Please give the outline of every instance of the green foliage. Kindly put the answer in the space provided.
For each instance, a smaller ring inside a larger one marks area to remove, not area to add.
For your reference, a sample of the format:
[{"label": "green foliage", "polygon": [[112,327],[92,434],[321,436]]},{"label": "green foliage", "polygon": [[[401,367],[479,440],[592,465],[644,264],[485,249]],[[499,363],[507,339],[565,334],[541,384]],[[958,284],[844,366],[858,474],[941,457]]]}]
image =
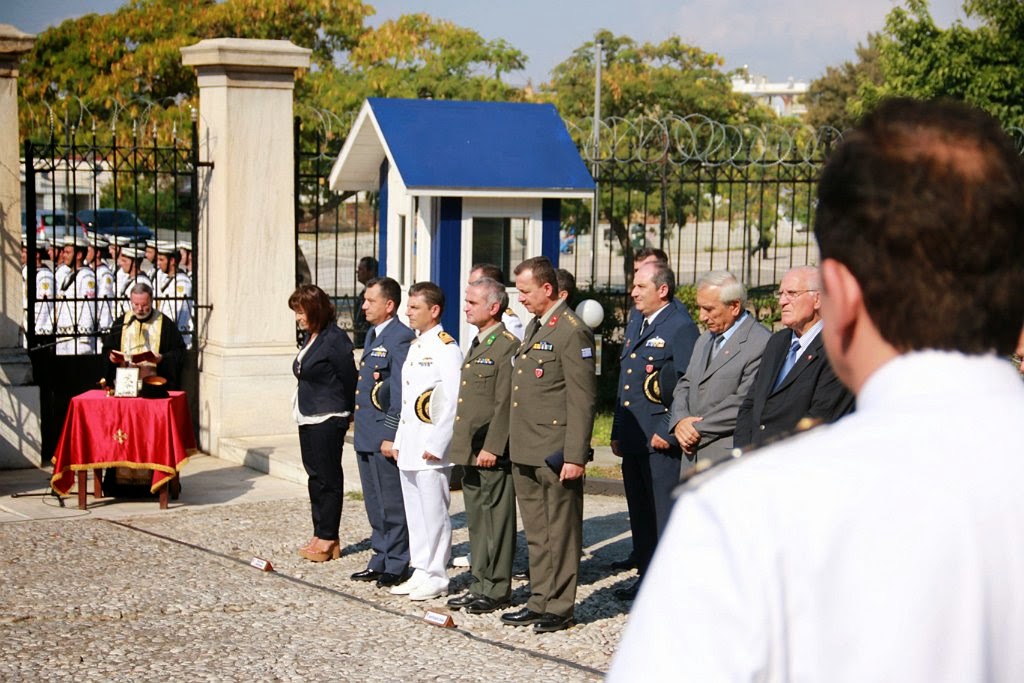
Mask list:
[{"label": "green foliage", "polygon": [[602,41],[602,118],[613,117],[659,116],[670,113],[702,113],[715,120],[733,122],[764,121],[774,117],[769,111],[760,107],[748,96],[733,93],[729,74],[722,70],[723,61],[720,56],[683,43],[676,35],[658,44],[650,43],[638,44],[627,36],[617,36],[607,30],[600,30],[594,39],[577,48],[570,57],[554,68],[552,80],[541,87],[539,96],[555,103],[564,118],[580,121],[592,116],[595,72],[594,47],[596,41]]},{"label": "green foliage", "polygon": [[142,121],[165,139],[188,122],[189,109],[197,107],[197,84],[193,69],[182,64],[180,49],[206,39],[226,37],[287,40],[312,50],[311,68],[296,81],[297,109],[331,113],[347,132],[346,114],[356,111],[367,96],[423,97],[495,100],[519,99],[522,95],[501,80],[503,74],[523,68],[526,57],[503,41],[484,41],[477,33],[425,15],[407,15],[372,30],[363,24],[374,8],[356,0],[131,0],[115,12],[104,15],[93,14],[67,21],[40,34],[32,50],[22,62],[20,90],[22,134],[46,132],[52,125],[56,134],[63,135],[64,115],[51,116],[43,103],[61,100],[75,103],[68,123],[88,133],[94,123]]},{"label": "green foliage", "polygon": [[824,75],[811,82],[805,101],[807,105],[806,123],[815,128],[830,126],[842,131],[854,127],[856,118],[849,108],[862,85],[881,86],[883,77],[879,57],[881,36],[877,33],[869,33],[867,37],[867,45],[859,44],[856,49],[857,62],[847,61],[837,67],[829,65]]},{"label": "green foliage", "polygon": [[880,44],[880,64],[885,78],[882,84],[860,83],[858,97],[850,106],[856,115],[868,111],[886,96],[907,96],[921,98],[950,97],[966,101],[993,114],[1006,126],[1024,126],[1024,21],[1024,4],[1017,0],[965,0],[963,7],[968,17],[979,25],[973,29],[958,20],[947,29],[937,28],[929,12],[927,0],[905,0],[905,6],[893,9],[889,14]]}]

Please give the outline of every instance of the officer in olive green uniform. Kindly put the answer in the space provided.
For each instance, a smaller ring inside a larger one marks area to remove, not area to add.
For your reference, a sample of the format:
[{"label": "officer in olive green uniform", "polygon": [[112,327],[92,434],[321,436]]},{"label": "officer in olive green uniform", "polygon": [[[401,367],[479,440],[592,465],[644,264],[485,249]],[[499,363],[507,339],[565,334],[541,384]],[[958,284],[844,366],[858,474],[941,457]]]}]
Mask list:
[{"label": "officer in olive green uniform", "polygon": [[489,278],[481,278],[472,282],[467,289],[464,308],[467,321],[479,329],[463,361],[454,432],[449,450],[449,460],[466,468],[463,480],[463,493],[469,530],[473,580],[467,593],[450,599],[448,606],[475,614],[486,613],[508,606],[511,592],[512,563],[515,551],[516,523],[515,500],[508,449],[508,427],[513,357],[521,342],[500,320],[508,299],[503,284]]},{"label": "officer in olive green uniform", "polygon": [[515,269],[520,301],[535,317],[526,330],[524,342],[517,353],[512,381],[510,416],[510,446],[514,483],[528,542],[531,594],[525,609],[503,615],[502,622],[518,626],[533,624],[535,632],[557,631],[572,625],[582,539],[583,473],[589,455],[594,416],[596,389],[594,339],[590,329],[559,299],[555,271],[547,257],[534,257],[523,262]]}]

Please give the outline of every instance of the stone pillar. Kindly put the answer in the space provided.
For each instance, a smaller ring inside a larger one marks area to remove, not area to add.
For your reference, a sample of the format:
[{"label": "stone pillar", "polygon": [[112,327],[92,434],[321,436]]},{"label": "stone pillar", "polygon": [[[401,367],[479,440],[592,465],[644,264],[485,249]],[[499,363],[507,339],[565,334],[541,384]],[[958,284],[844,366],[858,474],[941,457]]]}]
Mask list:
[{"label": "stone pillar", "polygon": [[200,271],[198,301],[212,305],[212,309],[198,311],[200,386],[199,393],[200,449],[218,455],[221,439],[296,433],[290,402],[296,384],[290,366],[296,352],[293,315],[286,305],[295,283],[293,139],[293,95],[295,70],[309,67],[311,51],[285,41],[224,38],[205,40],[181,50],[184,64],[194,66],[198,73],[200,159],[213,165],[200,171],[201,214],[196,259]]},{"label": "stone pillar", "polygon": [[35,38],[7,24],[0,24],[0,240],[2,244],[2,259],[0,263],[0,378],[0,469],[35,467],[42,464],[41,450],[40,395],[38,386],[32,386],[32,371],[29,357],[21,345],[19,331],[23,317],[23,283],[20,254],[21,214],[20,150],[17,83],[19,59],[33,47]]}]

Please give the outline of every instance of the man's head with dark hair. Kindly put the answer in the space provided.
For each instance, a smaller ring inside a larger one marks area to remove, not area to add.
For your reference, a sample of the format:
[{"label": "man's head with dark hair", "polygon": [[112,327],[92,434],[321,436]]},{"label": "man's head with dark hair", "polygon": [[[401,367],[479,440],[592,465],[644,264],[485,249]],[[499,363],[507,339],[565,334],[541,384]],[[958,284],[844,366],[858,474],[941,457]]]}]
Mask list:
[{"label": "man's head with dark hair", "polygon": [[410,288],[408,294],[410,297],[415,296],[421,296],[429,306],[439,306],[443,313],[445,302],[445,297],[443,291],[439,286],[432,282],[428,281],[424,281],[413,284]]},{"label": "man's head with dark hair", "polygon": [[424,281],[413,284],[409,289],[406,314],[409,320],[409,326],[418,332],[425,332],[438,324],[444,309],[445,298],[442,290],[434,282]]},{"label": "man's head with dark hair", "polygon": [[539,256],[524,260],[515,268],[516,286],[519,291],[519,301],[528,311],[536,316],[542,316],[553,306],[559,303],[557,278],[556,271],[548,257]]},{"label": "man's head with dark hair", "polygon": [[479,263],[472,266],[469,279],[470,282],[484,277],[492,279],[503,284],[506,282],[503,271],[497,265],[486,263]]},{"label": "man's head with dark hair", "polygon": [[643,265],[650,263],[660,263],[668,265],[668,256],[666,252],[658,248],[650,247],[645,247],[634,252],[634,273]]},{"label": "man's head with dark hair", "polygon": [[556,271],[556,277],[558,288],[558,292],[560,297],[568,301],[575,295],[576,289],[576,280],[574,275],[569,271],[563,268],[558,268]]},{"label": "man's head with dark hair", "polygon": [[364,256],[357,262],[357,279],[360,283],[365,285],[369,280],[377,276],[378,266],[377,260],[372,256]]},{"label": "man's head with dark hair", "polygon": [[395,315],[402,298],[401,288],[395,280],[389,277],[376,277],[371,279],[366,283],[363,306],[362,307],[368,323],[375,326],[389,319]]},{"label": "man's head with dark hair", "polygon": [[1017,149],[994,118],[965,104],[949,101],[927,102],[900,99],[884,102],[848,135],[829,158],[819,186],[815,233],[821,250],[825,291],[830,292],[830,269],[839,264],[856,280],[865,309],[881,337],[899,353],[920,349],[956,350],[974,354],[996,351],[1005,355],[1013,351],[1024,322],[1024,267],[1024,164]]}]

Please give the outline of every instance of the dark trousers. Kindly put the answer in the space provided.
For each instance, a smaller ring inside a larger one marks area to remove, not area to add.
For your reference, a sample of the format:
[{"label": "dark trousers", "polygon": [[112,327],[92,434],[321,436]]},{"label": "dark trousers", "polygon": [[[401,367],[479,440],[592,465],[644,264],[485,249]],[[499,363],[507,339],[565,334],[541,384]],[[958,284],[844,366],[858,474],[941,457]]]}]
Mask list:
[{"label": "dark trousers", "polygon": [[664,530],[669,518],[674,500],[672,494],[679,481],[681,464],[680,455],[670,455],[659,452],[647,453],[624,453],[622,460],[623,483],[626,496],[635,555],[640,576],[644,576],[654,554],[658,540]]},{"label": "dark trousers", "polygon": [[356,453],[366,513],[371,527],[371,546],[374,552],[366,568],[379,572],[399,574],[407,569],[410,557],[408,533],[400,477],[396,461],[387,458],[380,452],[361,452]]},{"label": "dark trousers", "polygon": [[526,605],[531,611],[554,614],[561,617],[573,617],[582,545],[583,478],[561,482],[548,466],[539,467],[513,464],[513,475],[515,492],[519,505],[527,540],[528,550],[531,594]]},{"label": "dark trousers", "polygon": [[514,488],[509,463],[505,461],[493,468],[465,467],[462,482],[462,487],[468,523],[473,581],[468,591],[499,600],[507,599],[511,592],[511,575],[516,542],[516,514]]},{"label": "dark trousers", "polygon": [[318,424],[299,425],[299,438],[302,461],[308,477],[308,488],[315,537],[325,540],[338,540],[343,496],[343,475],[341,461],[344,439],[348,425],[348,419],[344,417],[332,417]]}]

